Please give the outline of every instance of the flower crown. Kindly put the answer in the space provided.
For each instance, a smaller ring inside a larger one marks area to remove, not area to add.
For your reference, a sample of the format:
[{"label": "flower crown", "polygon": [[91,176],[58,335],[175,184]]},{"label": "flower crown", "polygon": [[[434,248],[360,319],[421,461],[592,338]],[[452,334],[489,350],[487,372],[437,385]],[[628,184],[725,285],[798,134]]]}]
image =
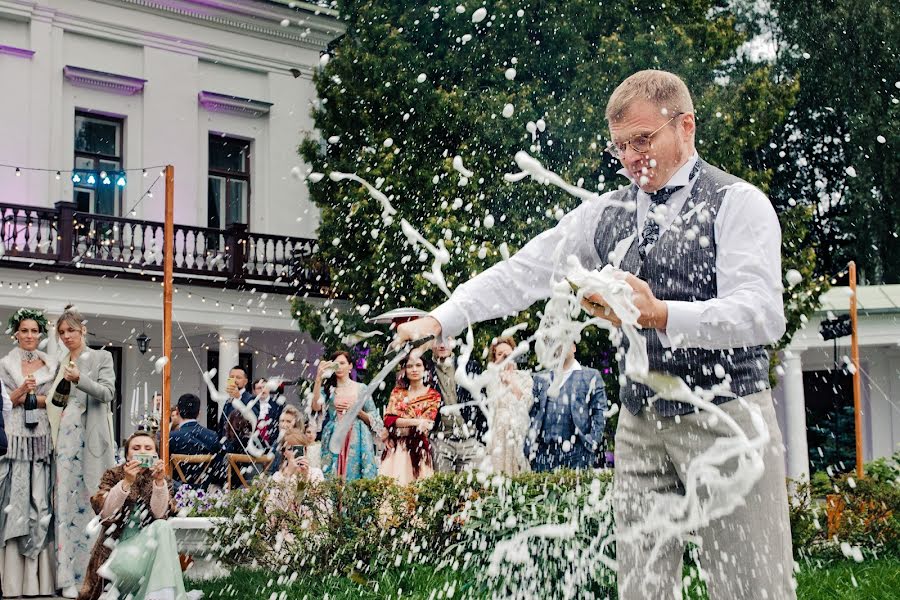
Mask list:
[{"label": "flower crown", "polygon": [[11,334],[16,332],[22,320],[34,320],[38,325],[40,333],[46,334],[49,327],[48,322],[42,311],[36,309],[24,308],[20,308],[8,319],[8,325]]}]

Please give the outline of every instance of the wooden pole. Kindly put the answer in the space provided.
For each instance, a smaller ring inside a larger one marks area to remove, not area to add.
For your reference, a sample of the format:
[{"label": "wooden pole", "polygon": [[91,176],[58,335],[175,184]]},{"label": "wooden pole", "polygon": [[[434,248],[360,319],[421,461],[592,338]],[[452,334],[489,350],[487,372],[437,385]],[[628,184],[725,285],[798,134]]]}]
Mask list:
[{"label": "wooden pole", "polygon": [[856,454],[856,466],[857,478],[860,479],[864,477],[863,462],[862,426],[861,399],[861,377],[859,356],[858,335],[856,266],[854,261],[849,262],[849,282],[851,291],[850,302],[850,315],[852,331],[851,336],[851,360],[854,368],[853,373],[853,384]]},{"label": "wooden pole", "polygon": [[161,449],[160,456],[166,466],[167,475],[171,475],[171,467],[169,459],[169,433],[171,398],[171,366],[172,344],[172,306],[173,284],[174,236],[174,166],[168,164],[165,169],[165,210],[164,233],[164,274],[163,287],[164,291],[163,310],[163,355],[168,358],[163,368],[162,377],[162,392],[163,398],[160,432]]}]

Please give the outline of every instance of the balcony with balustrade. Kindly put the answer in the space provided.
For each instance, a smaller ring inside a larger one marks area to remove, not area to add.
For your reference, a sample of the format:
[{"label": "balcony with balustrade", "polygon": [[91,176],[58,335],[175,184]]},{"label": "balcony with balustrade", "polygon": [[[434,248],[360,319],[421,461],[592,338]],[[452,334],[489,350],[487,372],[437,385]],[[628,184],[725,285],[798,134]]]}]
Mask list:
[{"label": "balcony with balustrade", "polygon": [[[164,223],[79,212],[73,202],[57,202],[53,208],[0,203],[0,267],[159,281],[162,276],[164,259],[163,242]],[[240,290],[252,289],[299,296],[324,297],[329,294],[328,270],[318,255],[317,240],[249,232],[245,224],[234,224],[223,230],[174,224],[174,278],[176,283]]]}]

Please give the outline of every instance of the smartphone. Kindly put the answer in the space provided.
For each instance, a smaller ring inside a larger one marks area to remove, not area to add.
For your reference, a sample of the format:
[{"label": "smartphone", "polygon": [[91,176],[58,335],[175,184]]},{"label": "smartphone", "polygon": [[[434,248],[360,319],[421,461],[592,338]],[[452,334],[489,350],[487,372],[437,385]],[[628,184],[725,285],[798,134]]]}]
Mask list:
[{"label": "smartphone", "polygon": [[291,447],[295,459],[305,457],[306,446],[300,445],[295,445]]},{"label": "smartphone", "polygon": [[156,454],[135,453],[132,457],[132,459],[138,462],[141,467],[147,468],[151,468],[155,463],[158,458]]}]

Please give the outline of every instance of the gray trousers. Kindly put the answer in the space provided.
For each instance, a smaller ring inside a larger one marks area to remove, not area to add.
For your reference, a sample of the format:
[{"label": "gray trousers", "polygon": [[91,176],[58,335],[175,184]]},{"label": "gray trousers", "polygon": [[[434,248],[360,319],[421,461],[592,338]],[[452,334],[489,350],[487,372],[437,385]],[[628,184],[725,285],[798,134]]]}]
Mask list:
[{"label": "gray trousers", "polygon": [[431,440],[433,464],[436,472],[459,473],[476,466],[484,454],[484,445],[474,438],[462,441],[442,440],[432,436]]},{"label": "gray trousers", "polygon": [[[746,599],[791,600],[795,598],[791,541],[782,437],[776,419],[770,390],[744,397],[747,403],[759,406],[771,437],[764,459],[765,471],[738,508],[730,515],[714,520],[694,533],[699,547],[699,561],[711,600],[739,600]],[[679,417],[660,417],[654,409],[646,407],[636,416],[624,409],[620,412],[615,441],[615,485],[613,501],[617,530],[644,519],[647,503],[658,494],[684,494],[683,479],[688,465],[694,457],[711,447],[717,438],[732,435],[731,430],[703,411]],[[655,540],[645,539],[627,542],[616,540],[619,599],[681,598],[684,539],[666,541],[651,564],[651,553]],[[749,412],[735,399],[719,406],[752,438],[756,436]],[[724,471],[736,469],[736,463],[725,463]]]}]

